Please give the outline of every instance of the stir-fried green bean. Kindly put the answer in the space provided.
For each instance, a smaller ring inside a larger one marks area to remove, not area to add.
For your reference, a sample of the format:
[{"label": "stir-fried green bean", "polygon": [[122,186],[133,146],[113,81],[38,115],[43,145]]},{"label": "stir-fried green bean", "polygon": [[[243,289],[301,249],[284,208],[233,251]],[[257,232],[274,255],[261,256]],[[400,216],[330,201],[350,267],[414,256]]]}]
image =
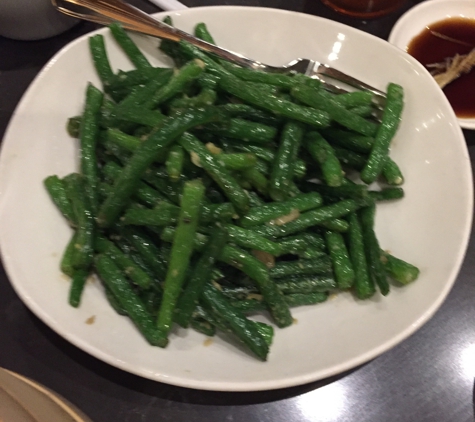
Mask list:
[{"label": "stir-fried green bean", "polygon": [[[261,360],[267,359],[274,334],[273,326],[246,318],[245,314],[260,311],[281,329],[294,323],[290,307],[322,303],[333,293],[353,294],[362,301],[378,293],[389,294],[388,277],[406,285],[419,276],[418,268],[383,251],[374,231],[374,212],[377,202],[403,198],[404,177],[399,166],[388,156],[389,142],[395,136],[403,106],[403,87],[389,83],[387,104],[380,124],[373,120],[372,95],[367,92],[335,94],[325,90],[320,82],[299,74],[284,75],[247,69],[222,61],[187,43],[162,41],[159,48],[173,59],[176,69],[155,68],[123,29],[116,23],[111,25],[111,34],[137,69],[114,71],[114,63],[109,63],[103,36],[94,34],[90,39],[91,56],[104,92],[88,84],[83,114],[69,118],[67,130],[80,144],[80,170],[65,177],[51,176],[43,180],[46,190],[73,231],[60,262],[60,270],[72,279],[68,300],[72,307],[79,307],[88,276],[95,272],[103,282],[108,303],[121,315],[127,315],[150,344],[163,347],[174,337],[173,323],[209,336],[221,331],[232,335]],[[210,43],[216,43],[203,22],[195,27],[196,36]],[[370,188],[367,184],[381,181],[383,185]],[[171,25],[171,17],[163,21]]]}]

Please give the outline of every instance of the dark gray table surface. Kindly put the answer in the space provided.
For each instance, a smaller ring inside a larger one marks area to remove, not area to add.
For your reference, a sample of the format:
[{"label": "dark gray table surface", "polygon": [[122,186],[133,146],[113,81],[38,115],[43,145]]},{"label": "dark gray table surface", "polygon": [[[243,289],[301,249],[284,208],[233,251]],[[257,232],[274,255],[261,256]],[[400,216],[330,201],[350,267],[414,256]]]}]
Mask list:
[{"label": "dark gray table surface", "polygon": [[[14,292],[2,267],[0,271],[0,365],[34,379],[57,392],[79,407],[96,422],[201,421],[252,421],[293,422],[301,421],[402,422],[464,422],[474,420],[475,333],[475,238],[472,234],[464,264],[450,295],[435,316],[414,335],[383,355],[356,369],[329,380],[284,390],[247,393],[225,393],[188,390],[146,380],[116,369],[90,356],[71,345],[37,319],[23,304]],[[0,139],[20,97],[41,68],[54,53],[75,38],[96,28],[92,24],[82,23],[66,33],[44,41],[22,42],[0,38]],[[216,5],[243,5],[272,7],[305,12],[333,19],[386,39],[397,18],[406,10],[420,1],[409,1],[404,9],[383,18],[365,21],[343,17],[326,8],[317,0],[295,0],[291,2],[287,0],[183,0],[187,6]],[[473,160],[475,156],[475,132],[465,131],[465,136]],[[135,0],[135,4],[149,13],[160,10],[143,0]]]}]

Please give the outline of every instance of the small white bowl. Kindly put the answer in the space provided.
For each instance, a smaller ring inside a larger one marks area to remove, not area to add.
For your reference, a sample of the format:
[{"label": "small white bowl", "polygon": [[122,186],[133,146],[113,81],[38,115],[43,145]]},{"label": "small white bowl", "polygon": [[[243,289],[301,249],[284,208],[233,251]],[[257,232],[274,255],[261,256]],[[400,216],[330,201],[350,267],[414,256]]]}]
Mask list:
[{"label": "small white bowl", "polygon": [[[429,24],[448,18],[454,17],[475,18],[475,0],[428,0],[412,8],[408,11],[397,21],[390,34],[389,39],[390,43],[406,51],[410,41],[422,31]],[[475,130],[475,118],[468,119],[466,118],[457,118],[462,128]],[[469,95],[475,95],[474,92]]]}]

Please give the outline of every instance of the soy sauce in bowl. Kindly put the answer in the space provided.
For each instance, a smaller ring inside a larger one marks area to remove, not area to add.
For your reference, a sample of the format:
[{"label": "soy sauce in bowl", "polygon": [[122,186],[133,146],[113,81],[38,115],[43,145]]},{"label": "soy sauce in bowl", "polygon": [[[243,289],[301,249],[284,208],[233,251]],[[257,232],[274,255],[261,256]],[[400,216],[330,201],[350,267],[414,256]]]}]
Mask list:
[{"label": "soy sauce in bowl", "polygon": [[[456,17],[442,20],[429,25],[417,36],[410,42],[407,48],[407,52],[414,57],[431,71],[435,68],[429,65],[445,63],[447,59],[454,57],[456,54],[461,55],[465,55],[471,52],[475,47],[475,19]],[[445,86],[443,89],[458,118],[475,118],[475,65],[469,73],[464,73],[459,77]]]}]

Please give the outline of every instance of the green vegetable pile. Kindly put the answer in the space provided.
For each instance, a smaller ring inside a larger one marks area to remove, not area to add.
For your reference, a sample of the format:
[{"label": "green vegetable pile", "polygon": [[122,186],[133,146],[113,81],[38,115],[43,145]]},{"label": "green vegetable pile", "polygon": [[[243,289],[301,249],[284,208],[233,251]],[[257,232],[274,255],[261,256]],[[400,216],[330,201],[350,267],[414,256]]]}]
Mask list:
[{"label": "green vegetable pile", "polygon": [[[293,324],[290,307],[322,303],[334,292],[349,290],[362,300],[372,297],[378,289],[383,296],[389,293],[391,279],[405,285],[418,277],[418,269],[382,250],[373,231],[376,202],[403,198],[403,177],[397,164],[388,157],[390,142],[398,128],[403,106],[403,89],[390,82],[381,121],[373,119],[372,94],[365,92],[334,94],[324,89],[318,81],[299,74],[271,74],[241,68],[210,56],[187,43],[161,42],[160,49],[174,59],[175,69],[153,67],[119,24],[109,26],[113,36],[137,69],[114,73],[109,63],[102,34],[89,38],[93,61],[103,85],[102,90],[88,84],[83,115],[69,118],[68,132],[80,141],[80,171],[61,178],[52,175],[44,181],[47,191],[74,231],[61,262],[61,270],[72,279],[69,304],[79,306],[86,279],[93,273],[101,280],[108,301],[117,312],[130,318],[151,345],[166,347],[174,323],[212,336],[217,329],[235,336],[259,358],[266,361],[273,336],[273,326],[249,319],[246,314],[264,311],[278,328]],[[203,23],[196,26],[196,35],[209,42],[214,42]]]}]

